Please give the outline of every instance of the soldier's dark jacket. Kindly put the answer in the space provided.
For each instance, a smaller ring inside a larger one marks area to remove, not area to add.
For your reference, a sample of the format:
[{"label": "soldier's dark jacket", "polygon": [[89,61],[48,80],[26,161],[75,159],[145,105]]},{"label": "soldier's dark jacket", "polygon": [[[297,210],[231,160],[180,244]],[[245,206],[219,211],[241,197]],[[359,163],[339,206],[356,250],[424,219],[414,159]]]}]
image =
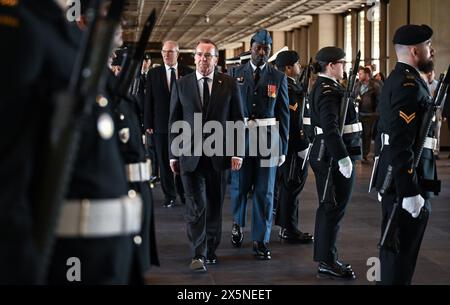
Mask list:
[{"label": "soldier's dark jacket", "polygon": [[50,0],[34,1],[0,1],[0,105],[2,138],[0,144],[0,284],[11,283],[30,284],[35,282],[36,276],[37,255],[32,238],[33,230],[33,212],[36,207],[36,198],[38,182],[44,157],[43,150],[48,133],[48,129],[53,107],[52,102],[53,94],[67,86],[70,76],[75,53],[62,12],[55,2]]},{"label": "soldier's dark jacket", "polygon": [[[120,150],[125,164],[146,163],[147,160],[142,137],[142,127],[140,117],[141,114],[139,96],[130,96],[121,99],[115,110],[116,114],[115,118],[120,145]],[[159,265],[159,261],[157,253],[154,225],[153,204],[153,197],[147,180],[146,182],[129,182],[129,187],[137,192],[141,195],[143,202],[143,217],[141,235],[143,242],[139,245],[137,245],[138,251],[136,252],[140,270],[143,274],[150,268],[150,264],[155,265]],[[117,79],[111,74],[113,86],[117,87]]]},{"label": "soldier's dark jacket", "polygon": [[302,87],[298,84],[291,78],[287,77],[288,83],[289,108],[290,110],[290,119],[288,149],[289,152],[299,152],[305,150],[308,146],[309,142],[307,138],[303,129],[303,122],[300,116],[303,100],[303,92]]},{"label": "soldier's dark jacket", "polygon": [[398,63],[386,81],[382,90],[379,107],[380,113],[380,119],[378,127],[377,146],[379,152],[381,144],[381,137],[383,133],[389,135],[389,145],[385,145],[381,150],[376,185],[377,189],[381,190],[387,171],[388,164],[393,166],[393,182],[389,192],[396,193],[398,198],[409,197],[420,194],[425,198],[430,198],[432,192],[427,192],[427,186],[437,180],[436,169],[433,151],[429,149],[424,149],[418,166],[415,170],[413,165],[415,154],[415,141],[422,121],[424,110],[431,98],[427,85],[415,68],[403,63]]},{"label": "soldier's dark jacket", "polygon": [[[339,125],[340,109],[344,92],[344,88],[335,81],[327,77],[319,76],[311,92],[310,100],[311,112],[311,125],[322,128],[323,134],[315,136],[314,144],[312,148],[311,155],[318,156],[320,147],[320,140],[323,139],[326,147],[325,156],[331,156],[337,161],[348,156],[353,160],[357,160],[361,159],[361,141],[360,132],[345,134],[341,137],[339,133]],[[356,124],[358,119],[354,104],[350,102],[348,107],[345,125]]]}]

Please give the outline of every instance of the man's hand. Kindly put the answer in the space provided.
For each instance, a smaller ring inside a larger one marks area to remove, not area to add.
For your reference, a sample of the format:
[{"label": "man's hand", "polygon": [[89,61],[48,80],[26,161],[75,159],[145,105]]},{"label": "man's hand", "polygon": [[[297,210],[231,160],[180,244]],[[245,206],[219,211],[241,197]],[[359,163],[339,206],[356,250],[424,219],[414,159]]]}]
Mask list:
[{"label": "man's hand", "polygon": [[425,201],[423,197],[419,194],[418,195],[410,197],[403,198],[402,204],[402,208],[409,212],[412,216],[413,218],[417,218],[419,216],[421,209],[424,205]]},{"label": "man's hand", "polygon": [[171,161],[170,159],[170,167],[173,173],[178,174],[179,174],[179,164],[178,160],[176,160],[172,159]]},{"label": "man's hand", "polygon": [[281,155],[278,160],[278,167],[279,167],[285,162],[286,158],[286,157],[285,155]]},{"label": "man's hand", "polygon": [[232,171],[236,171],[240,170],[240,169],[242,165],[243,159],[238,157],[232,157],[231,160],[231,167]]},{"label": "man's hand", "polygon": [[352,174],[353,166],[351,159],[347,155],[347,157],[342,159],[338,161],[339,169],[339,170],[344,177],[348,179],[349,178],[350,178]]}]

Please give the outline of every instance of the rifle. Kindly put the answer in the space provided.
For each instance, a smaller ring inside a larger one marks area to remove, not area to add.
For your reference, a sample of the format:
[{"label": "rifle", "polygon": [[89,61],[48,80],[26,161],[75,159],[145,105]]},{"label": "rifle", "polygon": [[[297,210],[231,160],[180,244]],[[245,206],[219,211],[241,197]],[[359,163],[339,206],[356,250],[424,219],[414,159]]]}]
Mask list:
[{"label": "rifle", "polygon": [[132,87],[133,82],[140,70],[143,58],[144,58],[146,46],[154,27],[156,20],[156,12],[154,8],[149,15],[145,23],[139,40],[136,48],[132,48],[131,52],[127,55],[120,74],[119,84],[117,94],[115,94],[116,103],[113,104],[118,105],[119,100],[127,96],[130,91]]},{"label": "rifle", "polygon": [[[433,121],[433,118],[437,110],[443,108],[446,99],[444,99],[450,83],[450,66],[449,66],[445,75],[441,73],[435,93],[430,103],[428,104],[420,126],[418,134],[415,142],[414,159],[413,167],[417,168],[419,164],[424,147],[426,139],[431,129]],[[395,243],[395,236],[396,226],[392,225],[397,222],[394,220],[397,216],[398,206],[401,200],[397,198],[390,215],[386,227],[382,235],[379,245],[380,248],[387,247],[396,250]],[[387,173],[379,194],[384,195],[390,187],[392,183],[394,173],[393,172],[393,168],[390,164],[387,169]]]},{"label": "rifle", "polygon": [[[348,107],[351,101],[354,99],[353,94],[357,74],[360,61],[361,52],[358,51],[355,61],[354,65],[353,70],[350,71],[349,81],[343,98],[343,102],[341,103],[340,114],[339,129],[339,133],[342,138],[343,134]],[[332,167],[333,158],[331,156],[328,165],[328,171],[326,180],[323,194],[320,202],[324,202],[330,187],[330,183],[329,182],[331,177]]]},{"label": "rifle", "polygon": [[[304,70],[302,75],[304,75],[304,78],[301,78],[304,92],[303,99],[300,112],[300,123],[302,127],[301,134],[301,138],[304,139],[306,135],[305,136],[303,121],[305,110],[306,104],[308,103],[309,99],[309,87],[310,79],[312,68],[312,58],[310,58],[308,65]],[[309,157],[310,152],[311,150],[312,144],[310,143],[307,149],[308,149],[307,153],[303,161],[301,169],[303,170]]]},{"label": "rifle", "polygon": [[38,283],[44,283],[47,275],[47,268],[52,251],[59,214],[68,188],[74,163],[80,145],[82,121],[92,111],[97,91],[106,83],[104,71],[110,54],[115,32],[120,20],[126,0],[118,0],[112,1],[107,16],[100,16],[99,12],[101,0],[91,0],[86,15],[88,27],[83,36],[81,47],[77,56],[68,89],[56,96],[55,112],[52,119],[50,137],[46,146],[46,151],[44,163],[44,170],[37,202],[39,208],[36,214],[34,233],[34,238],[41,261],[37,277]]}]

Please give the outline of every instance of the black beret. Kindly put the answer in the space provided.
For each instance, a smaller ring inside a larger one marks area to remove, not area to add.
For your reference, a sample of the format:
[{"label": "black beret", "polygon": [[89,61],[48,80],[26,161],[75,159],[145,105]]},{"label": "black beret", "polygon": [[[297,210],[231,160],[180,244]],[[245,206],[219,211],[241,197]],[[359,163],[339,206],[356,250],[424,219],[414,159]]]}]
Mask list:
[{"label": "black beret", "polygon": [[252,43],[255,42],[267,45],[272,44],[272,39],[268,31],[264,29],[261,29],[251,38],[250,45],[254,44]]},{"label": "black beret", "polygon": [[276,66],[279,67],[291,66],[295,64],[299,59],[298,53],[295,51],[289,50],[287,51],[283,51],[278,54],[276,58]]},{"label": "black beret", "polygon": [[411,24],[409,25],[404,25],[397,29],[394,35],[393,42],[394,44],[407,45],[414,45],[419,44],[428,40],[433,36],[433,30],[429,26],[425,25],[419,25]]},{"label": "black beret", "polygon": [[330,47],[325,47],[319,50],[315,58],[318,61],[327,63],[331,62],[335,62],[344,58],[346,54],[345,53],[342,49],[337,47],[329,46]]},{"label": "black beret", "polygon": [[115,51],[115,52],[116,57],[114,59],[113,57],[112,66],[122,66],[127,55],[127,49],[119,49]]}]

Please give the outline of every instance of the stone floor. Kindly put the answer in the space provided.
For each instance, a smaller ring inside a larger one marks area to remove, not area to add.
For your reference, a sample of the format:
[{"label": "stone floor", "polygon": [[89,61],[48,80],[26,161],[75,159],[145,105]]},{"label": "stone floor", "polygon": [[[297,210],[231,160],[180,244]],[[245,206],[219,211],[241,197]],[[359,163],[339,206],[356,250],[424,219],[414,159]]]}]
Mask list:
[{"label": "stone floor", "polygon": [[[190,271],[189,264],[191,260],[183,215],[184,206],[177,206],[169,209],[161,207],[163,199],[159,183],[154,189],[157,240],[161,266],[152,268],[147,279],[150,285],[184,285],[299,285],[305,284],[322,285],[361,285],[370,284],[366,276],[368,270],[367,259],[377,256],[377,245],[380,233],[380,207],[376,199],[376,192],[366,193],[372,166],[358,163],[356,169],[357,173],[355,189],[340,231],[338,245],[341,260],[352,265],[357,276],[355,281],[326,280],[316,278],[317,264],[312,261],[313,245],[293,245],[282,242],[277,237],[279,227],[273,226],[270,247],[272,254],[272,261],[259,261],[254,258],[251,248],[250,233],[250,225],[244,228],[245,239],[242,248],[236,249],[231,246],[230,235],[232,223],[229,190],[225,200],[223,212],[223,229],[222,242],[217,252],[219,264],[208,267],[208,272],[204,274],[195,274]],[[448,152],[443,152],[438,163],[438,174],[442,182],[442,191],[439,197],[432,202],[433,209],[419,256],[413,284],[450,284],[450,162],[447,158]],[[301,230],[313,233],[314,229],[315,212],[318,203],[313,172],[310,171],[306,185],[300,197],[301,201],[300,215],[301,219]]]}]

